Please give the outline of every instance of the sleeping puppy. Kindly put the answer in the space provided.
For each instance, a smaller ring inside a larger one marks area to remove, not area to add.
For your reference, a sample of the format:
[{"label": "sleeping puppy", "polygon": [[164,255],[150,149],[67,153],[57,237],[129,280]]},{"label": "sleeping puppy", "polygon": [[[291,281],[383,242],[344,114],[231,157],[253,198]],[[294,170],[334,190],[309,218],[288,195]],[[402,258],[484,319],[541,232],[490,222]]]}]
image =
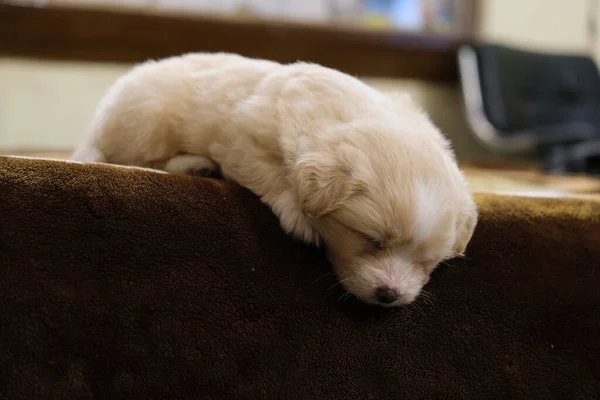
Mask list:
[{"label": "sleeping puppy", "polygon": [[417,297],[434,269],[441,261],[464,253],[477,221],[477,211],[449,144],[424,113],[407,96],[383,94],[350,76],[315,64],[297,63],[286,65],[224,53],[198,53],[144,63],[134,68],[115,83],[100,103],[89,133],[71,158],[85,162],[102,162],[160,169],[170,173],[206,175],[219,168],[223,176],[253,191],[274,211],[285,231],[307,243],[324,244],[341,283],[347,290],[366,302],[386,306],[406,305]]}]

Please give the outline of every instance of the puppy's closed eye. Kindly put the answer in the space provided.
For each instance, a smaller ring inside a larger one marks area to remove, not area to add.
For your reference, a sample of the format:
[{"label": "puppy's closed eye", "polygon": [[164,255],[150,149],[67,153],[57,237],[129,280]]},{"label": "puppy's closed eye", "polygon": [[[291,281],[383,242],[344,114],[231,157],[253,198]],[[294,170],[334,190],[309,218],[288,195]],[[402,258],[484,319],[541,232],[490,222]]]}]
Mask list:
[{"label": "puppy's closed eye", "polygon": [[357,231],[358,234],[363,237],[363,238],[368,244],[370,248],[377,250],[385,250],[386,246],[386,245],[385,241],[381,238],[374,236],[371,234],[369,234]]},{"label": "puppy's closed eye", "polygon": [[384,250],[386,247],[385,243],[380,239],[372,237],[367,236],[366,238],[367,240],[373,247],[374,248],[378,250]]}]

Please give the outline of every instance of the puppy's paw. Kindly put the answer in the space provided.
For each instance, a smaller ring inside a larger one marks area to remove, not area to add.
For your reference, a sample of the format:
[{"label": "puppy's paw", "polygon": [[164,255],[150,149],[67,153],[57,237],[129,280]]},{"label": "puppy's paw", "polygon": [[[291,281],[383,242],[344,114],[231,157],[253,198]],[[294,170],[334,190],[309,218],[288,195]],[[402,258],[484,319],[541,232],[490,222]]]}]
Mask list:
[{"label": "puppy's paw", "polygon": [[176,156],[167,161],[164,167],[165,171],[172,174],[185,175],[189,175],[207,177],[215,174],[218,170],[217,164],[210,159],[200,156],[188,154]]},{"label": "puppy's paw", "polygon": [[312,226],[305,221],[297,220],[295,227],[291,233],[296,237],[308,244],[313,244],[311,245],[319,246],[321,242],[320,235],[316,232]]},{"label": "puppy's paw", "polygon": [[320,245],[320,236],[316,230],[315,230],[307,217],[302,214],[297,204],[297,200],[294,196],[291,191],[284,191],[272,205],[272,210],[278,218],[283,229],[288,233],[308,244],[316,245],[316,246]]}]

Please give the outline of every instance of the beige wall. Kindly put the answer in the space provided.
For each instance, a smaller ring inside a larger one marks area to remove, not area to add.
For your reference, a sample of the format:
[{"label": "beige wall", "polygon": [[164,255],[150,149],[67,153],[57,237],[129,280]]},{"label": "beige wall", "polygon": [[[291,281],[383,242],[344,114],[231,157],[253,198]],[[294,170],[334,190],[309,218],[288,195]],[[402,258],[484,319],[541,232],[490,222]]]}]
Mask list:
[{"label": "beige wall", "polygon": [[115,79],[126,71],[128,66],[122,65],[84,63],[36,61],[6,58],[0,58],[0,151],[27,150],[58,150],[71,149],[80,137],[92,115],[96,105],[106,89]]},{"label": "beige wall", "polygon": [[588,50],[587,17],[589,9],[590,0],[484,0],[482,10],[482,17],[480,34],[483,39],[494,41],[546,51],[584,52]]},{"label": "beige wall", "polygon": [[[110,85],[121,75],[126,72],[130,65],[35,61],[19,59],[0,58],[0,137],[0,151],[9,152],[28,150],[71,150],[81,138],[98,102]],[[366,82],[383,91],[407,91],[432,114],[432,118],[449,134],[461,149],[472,147],[465,123],[458,90],[454,86],[430,84],[406,80],[384,79],[372,79],[364,78]]]}]

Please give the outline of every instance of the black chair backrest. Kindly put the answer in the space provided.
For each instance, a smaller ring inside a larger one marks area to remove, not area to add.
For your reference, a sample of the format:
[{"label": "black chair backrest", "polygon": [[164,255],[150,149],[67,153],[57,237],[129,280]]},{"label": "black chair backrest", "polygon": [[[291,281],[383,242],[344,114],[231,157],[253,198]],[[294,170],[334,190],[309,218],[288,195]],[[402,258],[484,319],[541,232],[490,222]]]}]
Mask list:
[{"label": "black chair backrest", "polygon": [[556,125],[576,121],[585,121],[600,126],[600,77],[596,65],[592,59],[584,56],[543,54],[514,49],[496,45],[483,45],[474,48],[477,54],[485,110],[491,123],[500,129],[511,131],[535,128],[539,126]]},{"label": "black chair backrest", "polygon": [[477,59],[483,107],[487,118],[493,127],[504,135],[509,135],[524,131],[534,131],[539,137],[540,142],[554,142],[576,138],[600,137],[600,75],[594,60],[587,56],[539,53],[490,44],[472,46]]}]

